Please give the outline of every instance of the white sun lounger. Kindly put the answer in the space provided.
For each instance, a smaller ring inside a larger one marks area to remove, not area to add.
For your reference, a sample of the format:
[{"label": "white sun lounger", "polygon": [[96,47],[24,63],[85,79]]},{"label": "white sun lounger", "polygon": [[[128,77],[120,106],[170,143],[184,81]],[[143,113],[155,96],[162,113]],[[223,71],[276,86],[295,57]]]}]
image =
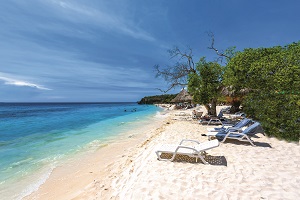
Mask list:
[{"label": "white sun lounger", "polygon": [[[201,143],[197,141],[193,140],[191,140],[183,139],[180,143],[179,145],[173,145],[167,144],[163,145],[156,150],[155,152],[158,158],[158,160],[167,160],[172,161],[174,160],[176,155],[178,154],[182,155],[186,155],[190,157],[195,157],[197,160],[199,157],[204,164],[208,164],[209,163],[204,160],[205,151],[219,146],[219,142],[218,140],[214,140],[208,141]],[[161,153],[166,153],[173,154],[173,156],[169,159],[165,159],[161,158]],[[182,143],[186,141],[196,143],[196,145],[194,146],[184,146]]]}]

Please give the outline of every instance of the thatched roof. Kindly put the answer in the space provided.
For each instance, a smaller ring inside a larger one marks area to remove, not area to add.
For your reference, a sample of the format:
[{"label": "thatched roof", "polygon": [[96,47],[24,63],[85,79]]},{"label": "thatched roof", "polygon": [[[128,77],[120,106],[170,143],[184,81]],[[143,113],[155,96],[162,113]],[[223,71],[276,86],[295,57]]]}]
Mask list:
[{"label": "thatched roof", "polygon": [[192,97],[185,89],[182,89],[180,93],[172,100],[170,101],[173,103],[180,103],[187,102],[191,102],[193,98]]},{"label": "thatched roof", "polygon": [[234,90],[232,86],[226,86],[228,87],[223,87],[221,90],[221,94],[227,96],[233,96],[238,94],[243,95],[249,94],[248,93],[252,90],[248,88],[241,89],[237,91],[238,90]]}]

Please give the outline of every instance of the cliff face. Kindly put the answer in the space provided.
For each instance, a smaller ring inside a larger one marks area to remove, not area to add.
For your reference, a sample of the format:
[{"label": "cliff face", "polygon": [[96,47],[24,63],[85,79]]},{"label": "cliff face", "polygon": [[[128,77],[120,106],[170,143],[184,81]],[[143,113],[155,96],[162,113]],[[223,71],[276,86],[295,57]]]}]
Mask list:
[{"label": "cliff face", "polygon": [[175,98],[177,94],[166,94],[164,95],[149,96],[143,97],[139,102],[138,100],[138,104],[155,104],[166,103],[170,103],[172,99],[174,99]]}]

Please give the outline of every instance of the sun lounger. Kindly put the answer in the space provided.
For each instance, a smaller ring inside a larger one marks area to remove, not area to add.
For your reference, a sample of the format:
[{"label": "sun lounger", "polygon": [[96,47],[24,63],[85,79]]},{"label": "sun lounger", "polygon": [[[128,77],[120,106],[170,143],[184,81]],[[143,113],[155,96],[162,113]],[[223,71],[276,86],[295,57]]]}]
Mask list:
[{"label": "sun lounger", "polygon": [[245,118],[246,114],[242,112],[237,112],[237,113],[229,115],[229,118],[234,119],[241,119]]},{"label": "sun lounger", "polygon": [[199,123],[203,125],[221,125],[223,124],[221,120],[215,117],[213,118],[208,118],[210,119],[204,118],[199,120]]},{"label": "sun lounger", "polygon": [[[226,133],[218,132],[214,137],[220,141],[220,142],[224,142],[227,139],[235,139],[241,141],[245,141],[249,142],[252,146],[255,146],[252,140],[251,141],[251,136],[256,135],[254,134],[260,133],[264,134],[264,132],[259,122],[256,122],[244,130],[242,131],[229,131]],[[211,137],[213,136],[209,136],[209,139],[213,138]]]},{"label": "sun lounger", "polygon": [[190,114],[183,112],[178,113],[180,114],[175,114],[175,116],[190,116]]},{"label": "sun lounger", "polygon": [[234,129],[241,129],[241,128],[249,125],[252,121],[251,119],[245,118],[243,119],[236,124],[235,125],[231,124],[223,124],[222,127],[212,128],[208,128],[206,129],[210,132],[221,132],[221,131],[225,132],[229,129],[233,130]]},{"label": "sun lounger", "polygon": [[197,111],[193,112],[193,119],[200,119],[203,114],[203,112],[202,112]]},{"label": "sun lounger", "polygon": [[[206,153],[205,151],[219,146],[219,142],[218,140],[214,140],[208,141],[201,143],[197,141],[185,139],[181,141],[179,145],[173,145],[167,144],[163,145],[155,151],[158,158],[158,160],[167,160],[172,161],[176,158],[175,157],[177,154],[182,155],[186,155],[190,157],[195,157],[197,160],[199,157],[204,164],[208,164],[209,163],[205,161],[204,156]],[[170,159],[165,159],[161,158],[161,153],[168,153],[173,155]],[[195,143],[197,145],[193,146],[185,146],[184,147],[183,142],[187,142],[186,141]]]}]

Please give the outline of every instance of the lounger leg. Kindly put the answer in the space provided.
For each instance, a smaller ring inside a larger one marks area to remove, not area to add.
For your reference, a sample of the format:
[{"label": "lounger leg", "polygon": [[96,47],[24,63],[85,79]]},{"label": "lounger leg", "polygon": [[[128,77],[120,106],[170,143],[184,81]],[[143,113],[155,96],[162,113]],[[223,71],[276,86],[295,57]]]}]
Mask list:
[{"label": "lounger leg", "polygon": [[156,151],[156,153],[158,160],[162,160],[158,151]]},{"label": "lounger leg", "polygon": [[204,164],[209,164],[207,161],[206,162],[202,155],[197,156],[199,157]]},{"label": "lounger leg", "polygon": [[175,152],[170,160],[171,161],[173,161],[175,159],[176,153],[177,152]]},{"label": "lounger leg", "polygon": [[256,146],[250,139],[249,143],[250,142],[252,146]]},{"label": "lounger leg", "polygon": [[228,136],[228,133],[221,142],[222,143],[224,143]]},{"label": "lounger leg", "polygon": [[[245,138],[247,139],[245,140],[243,141],[247,141],[246,140],[248,141],[248,143],[249,141],[252,146],[256,146],[250,138],[249,138],[246,134],[244,138]],[[243,138],[242,137],[242,139],[243,139]]]},{"label": "lounger leg", "polygon": [[247,138],[250,143],[252,146],[256,146],[250,138],[249,137]]},{"label": "lounger leg", "polygon": [[209,164],[207,161],[206,162],[203,156],[203,155],[207,155],[206,154],[205,150],[204,152],[199,153],[197,157],[195,158],[200,158],[203,163],[205,164]]}]

